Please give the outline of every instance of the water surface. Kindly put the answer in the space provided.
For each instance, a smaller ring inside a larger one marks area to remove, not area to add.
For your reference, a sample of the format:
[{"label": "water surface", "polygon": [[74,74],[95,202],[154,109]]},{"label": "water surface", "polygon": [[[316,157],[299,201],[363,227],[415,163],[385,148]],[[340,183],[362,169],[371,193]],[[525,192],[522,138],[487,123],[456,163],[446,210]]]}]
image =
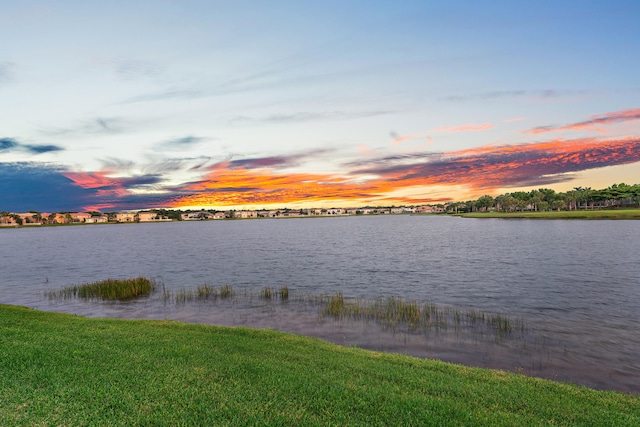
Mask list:
[{"label": "water surface", "polygon": [[[640,221],[524,220],[472,219],[449,216],[389,216],[160,223],[29,228],[0,230],[0,303],[23,305],[39,309],[109,317],[176,319],[192,322],[267,327],[324,338],[334,342],[519,372],[603,388],[640,392],[640,268],[637,255],[640,248]],[[359,298],[392,295],[410,300],[429,301],[447,306],[466,307],[523,317],[532,330],[525,339],[499,342],[452,333],[395,333],[372,325],[319,318],[316,307],[270,304],[253,301],[249,304],[166,304],[159,295],[131,303],[116,303],[49,300],[44,293],[64,286],[116,277],[131,277],[141,275],[156,278],[170,292],[206,284],[257,291],[265,286],[288,286],[292,293],[316,294],[341,292],[346,296]]]}]

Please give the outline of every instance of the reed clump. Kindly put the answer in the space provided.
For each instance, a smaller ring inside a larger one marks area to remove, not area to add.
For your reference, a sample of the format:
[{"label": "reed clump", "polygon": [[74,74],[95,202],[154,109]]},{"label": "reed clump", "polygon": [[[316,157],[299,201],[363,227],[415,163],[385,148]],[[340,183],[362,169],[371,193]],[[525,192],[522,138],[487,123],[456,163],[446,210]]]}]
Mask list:
[{"label": "reed clump", "polygon": [[230,298],[234,296],[234,291],[231,285],[223,285],[220,290],[220,296],[222,299],[226,299]]},{"label": "reed clump", "polygon": [[[213,301],[220,299],[227,299],[233,297],[235,294],[233,287],[229,285],[224,285],[220,287],[217,287],[206,284],[198,286],[196,289],[185,289],[185,288],[177,290],[173,296],[176,303],[196,302]],[[170,301],[172,294],[170,291],[165,291],[164,296],[165,301]]]},{"label": "reed clump", "polygon": [[272,288],[270,287],[264,287],[260,292],[260,294],[261,298],[270,300],[274,296],[274,292]]},{"label": "reed clump", "polygon": [[144,277],[136,277],[138,278],[116,279],[111,279],[78,285],[69,286],[56,291],[51,291],[47,294],[51,298],[70,298],[77,297],[87,299],[110,300],[124,301],[146,296],[150,295],[156,288],[156,284],[154,280]]}]

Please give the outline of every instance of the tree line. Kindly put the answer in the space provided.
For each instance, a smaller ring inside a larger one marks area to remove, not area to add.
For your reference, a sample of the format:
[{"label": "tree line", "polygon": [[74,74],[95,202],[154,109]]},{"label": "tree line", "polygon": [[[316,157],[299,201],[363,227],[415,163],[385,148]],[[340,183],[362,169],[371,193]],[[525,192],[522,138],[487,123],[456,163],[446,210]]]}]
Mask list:
[{"label": "tree line", "polygon": [[577,187],[566,192],[557,192],[552,189],[544,188],[528,191],[518,191],[499,195],[495,197],[484,195],[477,199],[464,202],[451,203],[446,206],[447,212],[480,212],[492,210],[507,212],[560,210],[599,209],[640,206],[640,184],[629,185],[621,183],[612,185],[606,188],[597,190],[587,187]]}]

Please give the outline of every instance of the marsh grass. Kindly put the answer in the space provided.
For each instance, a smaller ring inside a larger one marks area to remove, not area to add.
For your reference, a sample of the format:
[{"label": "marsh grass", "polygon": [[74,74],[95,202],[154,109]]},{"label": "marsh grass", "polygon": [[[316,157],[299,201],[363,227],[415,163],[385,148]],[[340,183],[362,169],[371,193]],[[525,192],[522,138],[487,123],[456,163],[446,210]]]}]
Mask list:
[{"label": "marsh grass", "polygon": [[[398,330],[416,331],[445,330],[451,325],[455,331],[470,330],[482,333],[489,331],[498,337],[505,337],[516,331],[524,332],[526,328],[523,320],[498,313],[487,313],[474,309],[464,309],[439,306],[431,302],[422,303],[414,300],[409,301],[393,296],[383,298],[365,299],[346,298],[341,292],[331,295],[290,294],[289,288],[285,285],[278,288],[267,286],[257,291],[237,291],[229,284],[218,287],[205,284],[192,289],[183,288],[173,292],[163,287],[162,296],[165,304],[173,302],[177,304],[215,302],[219,300],[228,300],[234,302],[250,302],[255,297],[272,304],[289,300],[316,305],[321,316],[354,321],[374,321],[382,326]],[[108,279],[103,281],[67,287],[48,293],[50,298],[78,298],[109,300],[127,300],[148,295],[156,289],[155,281],[142,277],[130,279]]]},{"label": "marsh grass", "polygon": [[264,287],[260,292],[260,294],[261,298],[270,300],[274,296],[274,292],[271,287]]},{"label": "marsh grass", "polygon": [[77,297],[85,299],[94,299],[101,300],[122,301],[129,300],[150,295],[156,288],[156,281],[143,277],[120,279],[111,279],[78,285],[69,286],[56,291],[52,291],[48,292],[49,298],[61,298],[63,299]]},{"label": "marsh grass", "polygon": [[198,286],[196,289],[189,289],[183,288],[173,293],[171,291],[165,290],[163,294],[163,298],[166,304],[172,300],[176,303],[183,304],[189,302],[198,302],[215,301],[219,299],[231,299],[236,296],[236,292],[231,285],[224,285],[220,287],[217,287],[206,284]]},{"label": "marsh grass", "polygon": [[433,303],[429,302],[422,304],[416,301],[408,301],[392,296],[386,298],[366,299],[362,300],[356,299],[346,300],[342,293],[337,294],[326,297],[321,309],[323,315],[340,319],[344,318],[358,320],[375,321],[385,327],[408,329],[409,331],[434,329],[440,330],[445,329],[451,324],[456,331],[463,328],[483,331],[487,329],[501,337],[511,334],[515,331],[524,332],[526,327],[522,319],[513,319],[503,314],[497,313],[485,313],[475,309],[465,309],[446,307],[440,307]]},{"label": "marsh grass", "polygon": [[[233,299],[234,302],[251,301],[256,298],[271,304],[292,300],[301,303],[307,303],[319,307],[320,316],[353,321],[374,321],[383,326],[394,330],[423,331],[436,330],[443,331],[450,327],[457,331],[470,330],[482,333],[489,331],[498,337],[505,337],[515,332],[525,332],[526,326],[521,318],[513,318],[501,313],[489,313],[474,309],[468,309],[440,306],[431,302],[421,303],[415,300],[409,301],[393,296],[383,298],[365,299],[347,298],[340,292],[332,295],[324,294],[290,294],[288,287],[283,286],[278,289],[268,286],[256,291],[237,291],[227,284],[219,288],[203,284],[194,290],[180,289],[173,296],[173,300],[180,305],[189,302],[214,302],[220,299]],[[165,291],[164,295],[165,301],[170,301],[172,297],[171,292]]]}]

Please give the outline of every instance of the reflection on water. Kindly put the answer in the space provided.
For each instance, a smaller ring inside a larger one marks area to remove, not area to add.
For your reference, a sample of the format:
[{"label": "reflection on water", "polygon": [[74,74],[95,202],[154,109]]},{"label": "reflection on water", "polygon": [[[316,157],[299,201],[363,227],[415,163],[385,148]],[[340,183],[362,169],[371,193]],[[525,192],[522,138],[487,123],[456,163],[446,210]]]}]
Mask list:
[{"label": "reflection on water", "polygon": [[[97,317],[168,319],[215,324],[265,327],[322,338],[336,343],[519,372],[601,388],[640,392],[640,268],[636,260],[640,238],[640,221],[530,221],[478,220],[441,217],[396,216],[91,226],[0,230],[0,302]],[[256,291],[266,286],[287,286],[294,292],[309,294],[334,294],[339,291],[350,297],[396,296],[409,300],[430,301],[443,305],[497,312],[524,318],[530,329],[525,336],[514,340],[497,340],[449,329],[427,333],[387,330],[374,323],[341,321],[319,316],[317,305],[269,303],[260,300],[211,303],[165,304],[160,292],[145,300],[123,303],[48,300],[44,293],[64,286],[116,277],[135,277],[141,275],[156,278],[171,292],[204,284],[230,285]]]}]

